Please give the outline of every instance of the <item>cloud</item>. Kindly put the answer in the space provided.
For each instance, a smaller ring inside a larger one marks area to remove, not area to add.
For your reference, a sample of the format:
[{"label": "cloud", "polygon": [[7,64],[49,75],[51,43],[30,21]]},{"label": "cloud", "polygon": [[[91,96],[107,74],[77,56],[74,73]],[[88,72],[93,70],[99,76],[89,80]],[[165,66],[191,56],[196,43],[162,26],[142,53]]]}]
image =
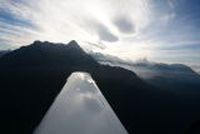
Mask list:
[{"label": "cloud", "polygon": [[100,39],[101,40],[111,42],[115,42],[119,40],[118,37],[113,34],[112,33],[105,25],[99,24],[97,26],[97,32]]},{"label": "cloud", "polygon": [[[68,0],[42,0],[38,1],[32,0],[27,1],[25,0],[1,0],[0,3],[0,22],[6,22],[0,27],[4,27],[4,32],[10,32],[10,33],[5,35],[11,37],[11,40],[16,40],[16,43],[10,42],[17,46],[26,44],[30,44],[34,40],[47,40],[52,41],[67,42],[72,39],[86,41],[94,42],[96,43],[100,40],[107,42],[115,42],[119,41],[121,35],[120,32],[134,32],[135,27],[132,22],[136,23],[138,28],[143,26],[139,25],[146,23],[145,18],[138,17],[145,12],[143,11],[140,12],[140,8],[133,8],[129,5],[137,5],[148,2],[146,0],[142,0],[142,2],[129,0],[122,5],[114,0],[109,1],[105,0],[85,0],[87,1],[75,0],[72,1]],[[133,12],[133,21],[127,17],[123,17],[116,19],[115,24],[113,24],[113,18],[117,17],[119,12],[126,12],[128,13]],[[126,8],[126,10],[121,10],[122,7]],[[12,37],[17,34],[18,32],[18,37]],[[13,31],[12,33],[9,31]]]},{"label": "cloud", "polygon": [[135,28],[134,24],[130,18],[131,17],[126,16],[128,17],[122,16],[121,17],[117,17],[114,21],[114,23],[117,27],[120,32],[128,34],[130,33],[134,33],[135,32]]},{"label": "cloud", "polygon": [[160,17],[160,21],[163,21],[163,23],[167,23],[173,19],[174,19],[176,15],[174,14],[176,13],[172,13],[170,14],[166,14]]},{"label": "cloud", "polygon": [[[189,61],[200,62],[195,59],[200,58],[200,49],[198,44],[200,40],[199,36],[200,32],[199,28],[200,24],[199,1],[193,0],[187,3],[182,0],[168,0],[164,1],[150,0],[125,0],[127,1],[116,0],[68,0],[0,0],[0,49],[14,48],[32,43],[35,40],[46,40],[56,42],[61,42],[66,43],[73,39],[78,41],[87,42],[98,44],[101,42],[106,46],[103,50],[109,53],[134,60],[142,56],[145,57],[163,62],[175,61],[180,63]],[[193,41],[198,43],[190,45]],[[95,49],[93,46],[91,49]],[[184,55],[184,58],[180,58]],[[191,55],[196,55],[192,57]]]}]

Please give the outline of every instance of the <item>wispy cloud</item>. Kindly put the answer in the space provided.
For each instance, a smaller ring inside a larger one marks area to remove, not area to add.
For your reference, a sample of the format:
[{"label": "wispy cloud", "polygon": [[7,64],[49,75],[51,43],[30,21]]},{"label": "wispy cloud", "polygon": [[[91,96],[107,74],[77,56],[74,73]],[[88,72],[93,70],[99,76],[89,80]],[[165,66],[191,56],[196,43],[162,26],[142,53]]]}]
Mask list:
[{"label": "wispy cloud", "polygon": [[[23,45],[29,44],[35,40],[45,40],[57,42],[67,42],[73,39],[85,42],[91,42],[97,44],[104,44],[103,52],[131,59],[136,59],[144,57],[150,58],[152,60],[160,60],[164,62],[183,62],[187,62],[192,60],[196,61],[194,57],[200,58],[199,48],[200,42],[200,18],[200,12],[199,14],[200,4],[199,0],[193,0],[189,1],[183,0],[164,0],[162,1],[154,0],[83,0],[36,0],[0,0],[0,49],[14,48]],[[91,49],[95,49],[92,46]],[[180,58],[182,55],[184,58]]]},{"label": "wispy cloud", "polygon": [[[16,40],[21,40],[22,38],[26,38],[28,44],[33,40],[37,39],[55,41],[61,41],[65,42],[71,39],[94,41],[117,42],[121,38],[120,34],[128,32],[133,32],[144,27],[148,22],[148,16],[145,12],[149,14],[151,12],[146,11],[148,6],[148,0],[136,1],[129,0],[128,2],[109,0],[111,1],[101,0],[85,0],[87,1],[76,0],[72,1],[68,0],[50,0],[52,1],[44,0],[37,1],[33,0],[28,1],[22,0],[2,0],[0,4],[0,22],[5,24],[0,26],[6,27],[8,31],[13,30],[13,34],[17,33],[21,34],[24,33],[29,37],[15,38],[16,42],[22,42]],[[119,18],[119,14],[124,17]],[[127,14],[131,14],[128,17]],[[21,45],[17,43],[16,45]],[[12,33],[9,34],[12,36]],[[3,32],[5,32],[5,28]],[[24,45],[25,41],[22,45]]]}]

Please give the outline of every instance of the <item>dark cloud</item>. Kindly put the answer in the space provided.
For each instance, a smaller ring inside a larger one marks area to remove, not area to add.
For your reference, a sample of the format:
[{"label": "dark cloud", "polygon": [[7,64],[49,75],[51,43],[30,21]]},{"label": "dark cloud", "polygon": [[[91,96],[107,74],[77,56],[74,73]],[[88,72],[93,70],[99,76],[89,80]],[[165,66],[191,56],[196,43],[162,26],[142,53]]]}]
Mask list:
[{"label": "dark cloud", "polygon": [[104,25],[100,23],[98,23],[97,26],[97,31],[100,39],[104,41],[113,42],[115,42],[119,40],[119,38],[110,31],[109,28]]},{"label": "dark cloud", "polygon": [[115,42],[117,42],[119,40],[118,36],[117,36],[110,30],[108,26],[107,26],[101,22],[97,20],[94,18],[88,18],[90,19],[86,19],[84,24],[83,27],[88,27],[88,31],[89,30],[93,31],[93,34],[97,34],[98,38],[99,36],[100,41]]},{"label": "dark cloud", "polygon": [[130,33],[134,33],[135,32],[135,28],[134,24],[130,18],[124,16],[120,16],[122,17],[119,17],[114,20],[114,24],[115,24],[120,32],[127,33],[127,34]]}]

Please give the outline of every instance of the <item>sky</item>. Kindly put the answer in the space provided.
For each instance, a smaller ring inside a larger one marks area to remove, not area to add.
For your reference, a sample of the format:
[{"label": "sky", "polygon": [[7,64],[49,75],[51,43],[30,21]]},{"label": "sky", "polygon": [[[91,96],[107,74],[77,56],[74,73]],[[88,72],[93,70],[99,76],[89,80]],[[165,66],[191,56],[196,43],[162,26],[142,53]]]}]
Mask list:
[{"label": "sky", "polygon": [[191,66],[196,70],[200,72],[200,0],[0,0],[0,50],[10,49],[14,49],[31,43],[35,40],[58,42],[68,43],[71,40],[76,40],[84,47],[93,51],[100,51],[107,54],[118,56],[123,59],[134,60],[146,58],[152,61],[168,63],[183,63]]}]

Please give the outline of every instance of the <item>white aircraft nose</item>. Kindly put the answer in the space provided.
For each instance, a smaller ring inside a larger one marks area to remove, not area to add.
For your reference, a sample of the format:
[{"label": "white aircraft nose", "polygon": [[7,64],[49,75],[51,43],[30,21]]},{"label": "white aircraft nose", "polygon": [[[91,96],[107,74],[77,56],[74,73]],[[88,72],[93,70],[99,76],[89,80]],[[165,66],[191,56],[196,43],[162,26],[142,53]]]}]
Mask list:
[{"label": "white aircraft nose", "polygon": [[85,73],[77,72],[79,73],[74,73],[68,78],[67,82],[60,93],[57,97],[52,105],[35,131],[34,134],[127,134],[127,132],[113,111],[93,80],[89,74]]}]

